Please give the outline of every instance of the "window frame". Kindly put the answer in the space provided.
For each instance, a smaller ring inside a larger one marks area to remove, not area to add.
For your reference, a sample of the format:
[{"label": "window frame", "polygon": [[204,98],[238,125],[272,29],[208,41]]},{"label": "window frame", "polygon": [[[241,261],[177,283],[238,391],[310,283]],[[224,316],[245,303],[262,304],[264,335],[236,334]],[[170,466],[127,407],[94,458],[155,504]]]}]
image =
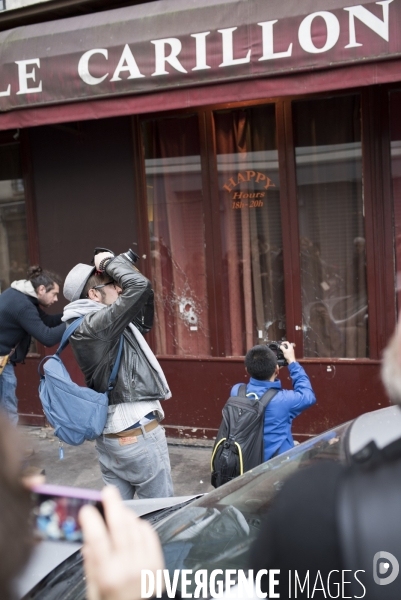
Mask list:
[{"label": "window frame", "polygon": [[[39,240],[36,207],[36,201],[34,191],[34,177],[32,157],[27,130],[16,130],[20,138],[20,146],[22,170],[25,190],[25,204],[28,242],[28,256],[30,265],[40,264]],[[36,348],[36,352],[28,352],[26,359],[37,359],[45,356],[46,351],[45,347],[35,339]]]},{"label": "window frame", "polygon": [[[222,262],[216,146],[213,118],[213,112],[217,110],[237,109],[275,103],[280,185],[281,219],[283,246],[285,301],[287,336],[295,342],[299,359],[304,363],[346,363],[363,364],[380,362],[381,353],[394,329],[396,314],[394,238],[391,173],[389,106],[389,91],[396,86],[372,86],[337,91],[243,102],[235,102],[156,113],[150,113],[132,117],[134,148],[134,165],[137,190],[137,209],[139,229],[139,246],[145,255],[149,256],[150,245],[147,212],[144,148],[140,124],[142,120],[176,116],[188,113],[198,115],[203,185],[206,250],[207,284],[209,299],[209,323],[212,349],[210,358],[233,359],[224,355],[224,324],[219,316],[223,314],[224,307],[223,292],[221,282]],[[369,358],[303,358],[302,310],[298,211],[295,156],[292,117],[292,101],[322,99],[360,93],[361,109],[363,187],[364,196],[369,327]],[[146,276],[152,279],[150,261],[146,261],[141,265]],[[173,358],[184,360],[202,359],[207,357],[182,356]]]}]

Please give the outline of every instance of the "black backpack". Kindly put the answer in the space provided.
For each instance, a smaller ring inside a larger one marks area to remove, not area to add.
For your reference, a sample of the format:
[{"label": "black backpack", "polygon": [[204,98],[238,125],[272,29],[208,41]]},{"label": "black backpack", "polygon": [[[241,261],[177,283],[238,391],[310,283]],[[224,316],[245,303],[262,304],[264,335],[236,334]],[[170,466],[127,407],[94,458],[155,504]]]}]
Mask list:
[{"label": "black backpack", "polygon": [[222,411],[223,419],[216,438],[211,459],[211,484],[216,488],[264,462],[264,445],[263,441],[264,415],[266,407],[279,390],[271,388],[259,399],[246,396],[246,385],[242,384],[238,390],[238,396],[230,396]]}]

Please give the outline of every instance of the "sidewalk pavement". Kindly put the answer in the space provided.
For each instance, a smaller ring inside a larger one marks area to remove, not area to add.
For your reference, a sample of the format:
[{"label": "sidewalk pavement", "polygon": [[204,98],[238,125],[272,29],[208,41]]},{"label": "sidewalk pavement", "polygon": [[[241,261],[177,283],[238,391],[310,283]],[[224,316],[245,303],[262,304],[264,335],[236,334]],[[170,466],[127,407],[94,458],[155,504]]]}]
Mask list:
[{"label": "sidewalk pavement", "polygon": [[[46,482],[52,484],[98,489],[102,489],[103,485],[94,442],[86,442],[80,446],[63,445],[64,460],[59,459],[59,440],[53,436],[53,428],[22,426],[21,429],[26,440],[26,446],[34,450],[34,454],[26,460],[26,466],[45,469]],[[188,495],[208,492],[214,489],[210,483],[210,461],[213,443],[211,441],[185,440],[185,443],[168,437],[168,442],[175,496]]]}]

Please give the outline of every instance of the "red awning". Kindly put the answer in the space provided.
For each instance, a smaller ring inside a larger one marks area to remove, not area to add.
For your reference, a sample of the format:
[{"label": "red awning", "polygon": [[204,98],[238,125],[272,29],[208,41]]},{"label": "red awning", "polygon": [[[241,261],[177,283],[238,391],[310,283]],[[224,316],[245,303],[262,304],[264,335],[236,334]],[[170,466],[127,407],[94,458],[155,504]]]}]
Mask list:
[{"label": "red awning", "polygon": [[41,124],[148,112],[239,100],[249,100],[361,86],[401,80],[401,0],[362,1],[354,0],[325,0],[324,10],[316,11],[315,1],[249,0],[164,0],[90,15],[23,27],[0,33],[0,128],[26,127]]}]

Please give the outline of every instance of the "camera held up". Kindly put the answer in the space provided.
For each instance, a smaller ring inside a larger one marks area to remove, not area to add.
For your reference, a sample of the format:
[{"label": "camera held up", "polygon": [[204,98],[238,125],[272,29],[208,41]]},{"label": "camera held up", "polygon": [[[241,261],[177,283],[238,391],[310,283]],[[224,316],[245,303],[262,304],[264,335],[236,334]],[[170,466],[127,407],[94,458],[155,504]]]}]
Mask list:
[{"label": "camera held up", "polygon": [[[135,263],[138,261],[140,257],[131,249],[130,249],[125,253],[124,253],[127,258],[133,263]],[[114,255],[113,251],[103,247],[96,247],[94,250],[94,256],[100,253],[105,252],[109,252]],[[94,260],[92,258],[91,264],[94,264]]]},{"label": "camera held up", "polygon": [[266,344],[269,348],[273,351],[277,358],[277,363],[279,367],[287,366],[288,364],[287,360],[286,360],[282,351],[280,348],[281,345],[286,345],[287,348],[288,346],[288,342],[286,341],[280,341],[282,342],[274,341],[267,341]]}]

